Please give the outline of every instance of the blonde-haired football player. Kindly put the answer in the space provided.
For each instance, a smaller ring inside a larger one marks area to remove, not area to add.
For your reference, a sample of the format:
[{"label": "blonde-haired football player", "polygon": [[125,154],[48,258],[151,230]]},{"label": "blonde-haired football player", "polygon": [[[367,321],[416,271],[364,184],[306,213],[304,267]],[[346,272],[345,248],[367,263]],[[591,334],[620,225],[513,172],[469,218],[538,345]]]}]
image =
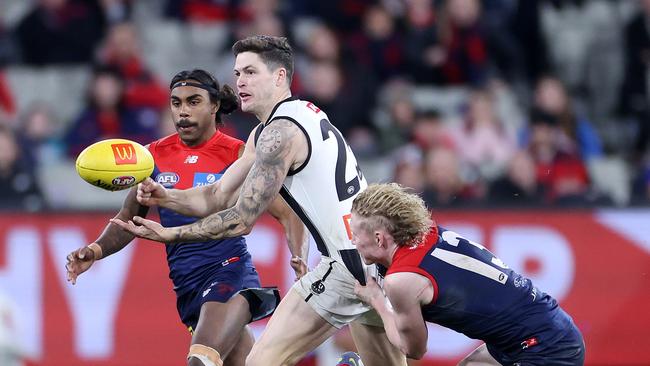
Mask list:
[{"label": "blonde-haired football player", "polygon": [[353,201],[351,223],[353,241],[366,264],[378,263],[388,268],[383,292],[371,278],[364,287],[358,283],[355,290],[359,297],[376,309],[382,318],[390,341],[409,357],[418,359],[425,355],[428,335],[425,321],[439,324],[485,343],[461,361],[458,365],[580,365],[584,364],[585,350],[582,336],[569,315],[561,309],[555,299],[534,287],[531,281],[512,270],[483,246],[444,228],[433,226],[430,214],[421,198],[395,183],[371,185]]}]

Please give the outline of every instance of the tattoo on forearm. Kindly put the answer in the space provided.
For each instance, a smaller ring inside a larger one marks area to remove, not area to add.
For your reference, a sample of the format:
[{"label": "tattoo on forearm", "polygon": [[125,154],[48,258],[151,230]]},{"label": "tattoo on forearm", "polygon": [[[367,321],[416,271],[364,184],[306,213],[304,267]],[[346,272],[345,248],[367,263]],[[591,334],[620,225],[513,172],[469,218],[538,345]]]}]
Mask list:
[{"label": "tattoo on forearm", "polygon": [[206,217],[190,225],[179,227],[176,233],[176,241],[197,241],[212,240],[241,235],[246,229],[251,227],[261,213],[265,211],[268,206],[276,196],[285,178],[290,165],[289,156],[291,144],[299,131],[292,122],[285,120],[277,120],[264,129],[258,140],[256,150],[256,159],[242,186],[238,200],[234,207],[228,209]]}]

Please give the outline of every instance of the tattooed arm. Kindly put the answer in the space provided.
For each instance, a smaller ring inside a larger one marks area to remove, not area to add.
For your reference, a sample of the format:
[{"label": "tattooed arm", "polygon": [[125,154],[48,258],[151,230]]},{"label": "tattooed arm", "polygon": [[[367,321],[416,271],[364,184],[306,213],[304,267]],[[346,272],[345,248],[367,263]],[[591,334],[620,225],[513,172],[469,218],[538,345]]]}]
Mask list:
[{"label": "tattooed arm", "polygon": [[239,151],[239,157],[226,171],[216,183],[183,190],[173,189],[166,189],[160,184],[148,178],[138,185],[138,202],[143,205],[164,207],[186,216],[201,217],[223,210],[235,204],[239,194],[239,189],[243,183],[255,160],[255,152],[254,135],[258,127],[253,129],[246,143]]},{"label": "tattooed arm", "polygon": [[267,208],[279,191],[290,168],[299,166],[306,159],[308,150],[306,138],[302,131],[289,120],[278,119],[266,126],[259,137],[255,151],[255,161],[244,181],[237,200],[234,206],[206,217],[189,225],[170,228],[165,228],[155,222],[137,217],[131,222],[126,223],[119,220],[113,221],[134,235],[166,243],[181,242],[196,242],[219,239],[244,235],[250,232],[255,221]]}]

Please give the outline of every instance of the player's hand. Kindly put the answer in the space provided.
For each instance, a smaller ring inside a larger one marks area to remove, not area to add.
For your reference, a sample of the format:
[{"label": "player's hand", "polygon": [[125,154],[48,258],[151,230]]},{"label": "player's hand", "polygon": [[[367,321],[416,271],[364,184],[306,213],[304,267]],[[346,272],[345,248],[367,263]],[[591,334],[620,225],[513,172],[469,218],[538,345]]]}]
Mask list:
[{"label": "player's hand", "polygon": [[164,227],[157,222],[136,216],[131,220],[125,222],[117,218],[111,219],[110,222],[119,226],[124,230],[138,237],[160,242],[167,243],[172,242],[175,236],[172,230]]},{"label": "player's hand", "polygon": [[66,280],[74,285],[78,276],[86,271],[91,267],[95,260],[95,253],[90,248],[86,247],[82,247],[68,254],[66,258]]},{"label": "player's hand", "polygon": [[295,281],[296,281],[306,274],[309,270],[307,265],[303,259],[299,256],[293,256],[290,261],[290,264],[294,271],[296,276]]},{"label": "player's hand", "polygon": [[373,277],[368,277],[366,282],[366,286],[361,285],[358,281],[356,281],[355,288],[354,292],[360,300],[367,304],[372,306],[378,300],[382,300],[384,297],[383,291],[376,282]]},{"label": "player's hand", "polygon": [[137,191],[137,200],[141,205],[148,206],[162,206],[162,205],[168,197],[168,192],[166,188],[149,177],[148,176],[145,180],[138,184]]}]

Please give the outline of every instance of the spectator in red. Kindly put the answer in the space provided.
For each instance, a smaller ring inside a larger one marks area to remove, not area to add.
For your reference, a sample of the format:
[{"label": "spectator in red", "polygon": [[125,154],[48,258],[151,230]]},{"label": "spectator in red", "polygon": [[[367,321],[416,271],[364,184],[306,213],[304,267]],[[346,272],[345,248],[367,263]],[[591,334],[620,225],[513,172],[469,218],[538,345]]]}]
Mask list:
[{"label": "spectator in red", "polygon": [[14,99],[4,72],[4,66],[11,61],[14,53],[11,46],[11,40],[2,23],[0,18],[0,123],[9,121],[16,115],[16,107]]},{"label": "spectator in red", "polygon": [[100,52],[99,59],[100,63],[113,66],[119,69],[125,82],[125,89],[124,102],[127,107],[150,107],[160,109],[166,108],[168,103],[168,91],[157,79],[144,63],[141,57],[141,51],[136,28],[130,23],[119,23],[111,27]]},{"label": "spectator in red", "polygon": [[70,0],[39,0],[33,8],[18,24],[15,31],[17,41],[23,63],[36,66],[40,66],[52,64],[63,64],[86,63],[91,62],[96,44],[100,41],[104,33],[105,23],[101,9],[96,1]]},{"label": "spectator in red", "polygon": [[408,40],[405,45],[405,51],[409,73],[414,82],[425,84],[439,84],[443,82],[442,67],[446,57],[446,53],[441,41],[438,28],[437,18],[434,9],[433,0],[412,0],[406,2],[406,37]]},{"label": "spectator in red", "polygon": [[577,153],[571,147],[571,141],[567,141],[566,136],[558,125],[557,119],[553,115],[534,109],[531,119],[531,137],[529,147],[529,151],[535,161],[538,182],[544,186],[547,194],[546,200],[555,204],[578,204],[587,203],[586,199],[590,186],[589,176],[585,166]]},{"label": "spectator in red", "polygon": [[599,135],[590,121],[585,117],[576,113],[571,99],[564,85],[559,79],[549,76],[545,76],[540,79],[537,84],[534,101],[535,107],[549,115],[554,119],[564,135],[564,139],[571,141],[571,144],[575,144],[575,152],[585,161],[602,156],[603,150]]},{"label": "spectator in red", "polygon": [[345,36],[356,33],[359,29],[364,15],[368,8],[379,1],[373,0],[339,0],[317,1],[290,0],[290,6],[308,17],[317,18],[321,19],[328,25],[340,32]]},{"label": "spectator in red", "polygon": [[448,0],[440,23],[441,27],[440,36],[445,49],[444,62],[442,68],[445,81],[449,84],[468,84],[474,86],[481,86],[487,81],[488,57],[485,36],[480,26],[481,7],[478,0]]},{"label": "spectator in red", "polygon": [[214,0],[167,0],[164,13],[167,17],[174,18],[184,21],[198,23],[205,23],[224,22],[230,20],[234,9],[233,1],[223,0],[218,1]]},{"label": "spectator in red", "polygon": [[4,122],[8,122],[14,118],[16,113],[16,105],[7,80],[2,69],[0,67],[0,123]]},{"label": "spectator in red", "polygon": [[392,77],[400,75],[404,72],[406,61],[404,53],[404,41],[396,30],[395,21],[389,12],[383,7],[379,5],[369,7],[363,17],[363,31],[351,37],[349,43],[349,47],[354,55],[356,62],[367,69],[366,74],[373,74],[377,76],[380,81],[385,81]]},{"label": "spectator in red", "polygon": [[119,71],[114,68],[103,66],[95,70],[90,87],[87,105],[80,115],[72,125],[65,138],[69,156],[74,158],[87,146],[97,141],[109,138],[126,138],[143,144],[147,144],[158,137],[159,125],[159,116],[158,111],[150,108],[135,108],[124,104],[124,82]]}]

